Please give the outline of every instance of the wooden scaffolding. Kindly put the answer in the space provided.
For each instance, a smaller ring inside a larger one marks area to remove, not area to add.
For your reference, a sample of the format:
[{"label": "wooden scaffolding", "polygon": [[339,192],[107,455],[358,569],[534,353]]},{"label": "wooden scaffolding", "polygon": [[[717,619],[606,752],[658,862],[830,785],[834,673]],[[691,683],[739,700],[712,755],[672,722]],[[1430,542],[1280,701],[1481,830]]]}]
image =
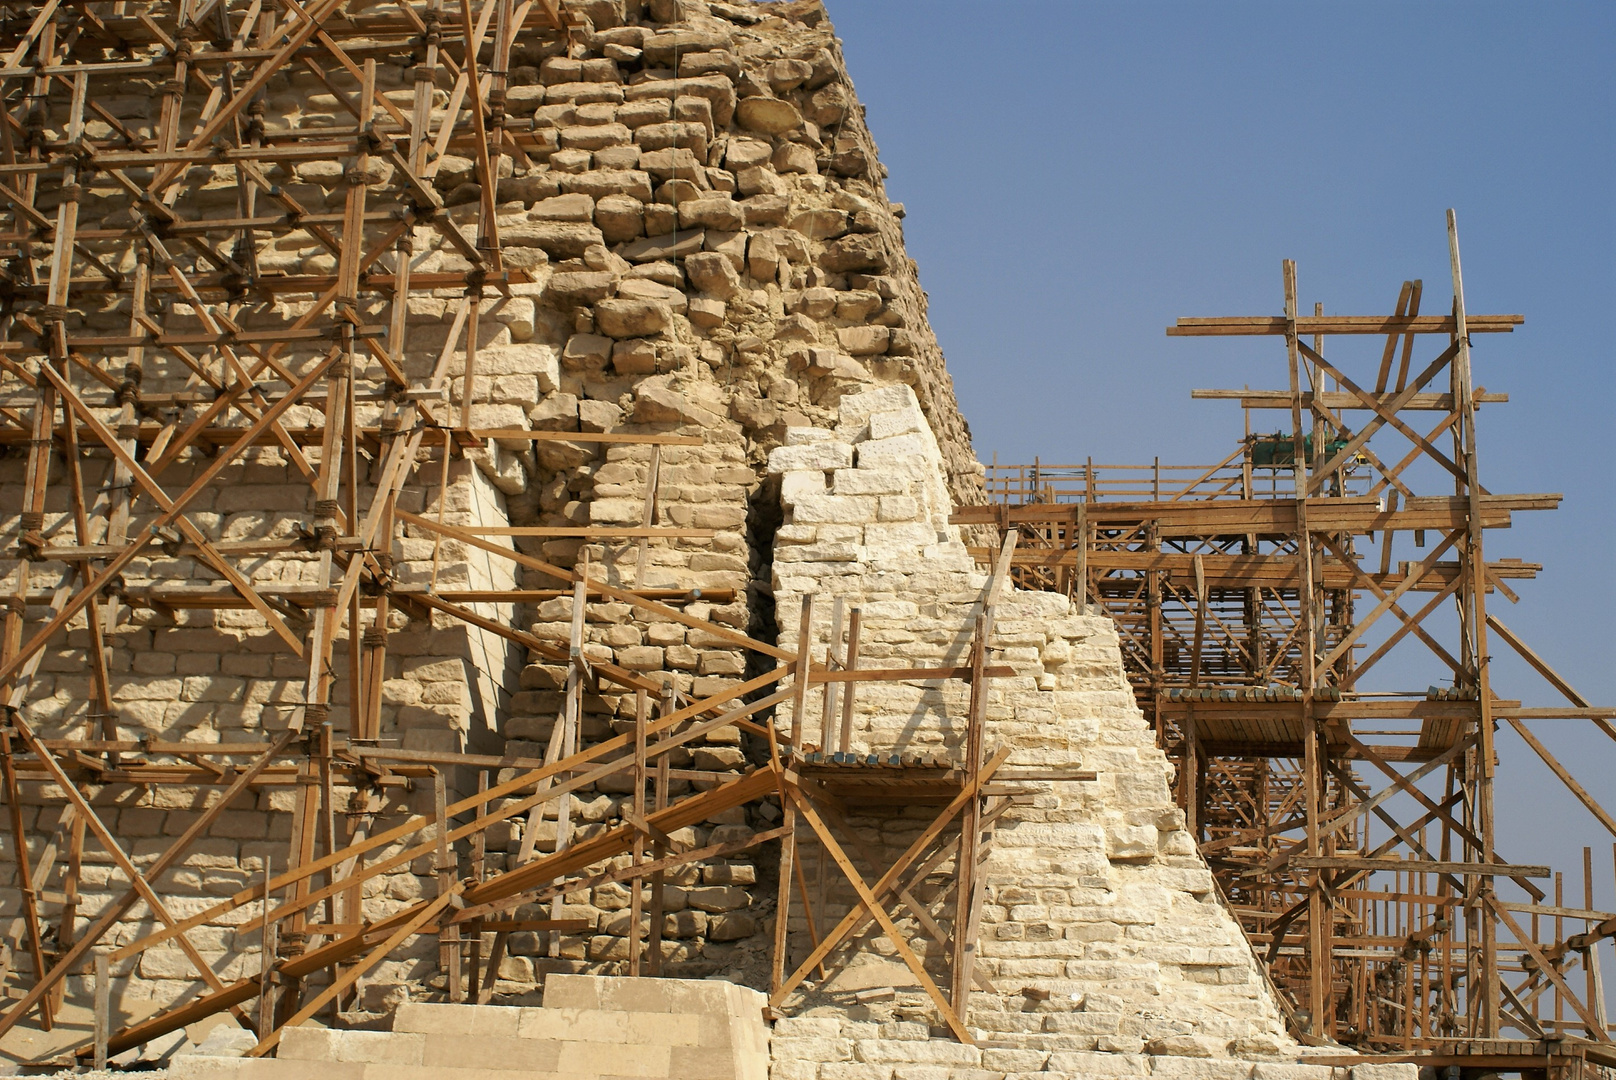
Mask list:
[{"label": "wooden scaffolding", "polygon": [[[364,975],[414,937],[435,934],[448,999],[489,1001],[510,934],[580,932],[577,920],[517,912],[605,882],[633,885],[629,974],[660,973],[663,878],[672,868],[782,843],[773,999],[778,1008],[805,979],[824,977],[871,919],[880,924],[960,1039],[981,890],[973,875],[994,820],[1017,794],[997,776],[1008,752],[983,743],[987,629],[978,624],[972,663],[958,668],[862,669],[856,635],[830,659],[788,650],[684,610],[690,602],[735,599],[678,586],[627,588],[519,551],[513,536],[608,541],[645,545],[709,533],[656,526],[656,452],[701,441],[668,433],[595,434],[479,427],[479,325],[530,276],[501,243],[495,182],[539,147],[544,133],[513,123],[503,107],[515,44],[568,46],[574,33],[554,0],[346,4],[339,0],[187,0],[164,5],[54,1],[0,8],[0,388],[30,404],[0,408],[0,443],[26,455],[26,493],[14,546],[18,566],[0,624],[0,765],[29,962],[5,972],[21,993],[0,1016],[0,1034],[29,1018],[51,1027],[66,976],[97,971],[102,1009],[108,966],[166,942],[195,966],[200,997],[120,1030],[115,1016],[81,1058],[115,1052],[227,1009],[270,1051],[288,1026],[346,1006]],[[129,737],[112,694],[107,652],[130,611],[252,611],[302,673],[287,726],[255,741],[214,743]],[[542,758],[401,749],[378,741],[394,614],[442,627],[469,626],[566,673],[565,700]],[[467,527],[407,508],[407,493],[443,490],[450,460],[493,446],[648,444],[653,460],[641,524],[622,528]],[[953,679],[972,682],[971,736],[951,760],[849,754],[845,719],[839,745],[803,742],[809,684],[840,685],[847,717],[858,683],[883,680],[924,684]],[[296,792],[288,857],[249,886],[181,918],[159,885],[225,813],[271,785]],[[617,602],[750,655],[762,674],[700,699],[673,691],[670,678],[589,658],[582,646],[589,603]],[[219,535],[195,514],[250,449],[274,446],[303,477],[306,518],[295,531]],[[135,785],[209,789],[202,812],[154,860],[138,865],[87,793]],[[813,955],[792,957],[786,927],[798,831],[830,855],[859,896],[855,911],[821,935],[803,889]],[[937,808],[920,842],[873,873],[858,868],[838,809],[896,793]],[[475,549],[551,581],[542,589],[443,588],[394,575],[408,543]],[[89,677],[90,737],[43,738],[23,715],[47,649],[75,649]],[[284,126],[265,116],[266,86],[290,66],[329,90],[334,123]],[[261,940],[260,971],[227,980],[211,969],[186,935],[221,918]],[[784,822],[736,841],[690,849],[671,835],[726,809],[775,799]],[[765,748],[743,772],[705,773],[671,766],[674,750],[721,729],[738,729]],[[366,917],[364,884],[420,858],[435,867],[437,891],[383,918]],[[632,806],[620,823],[583,839],[566,828],[571,796],[611,777],[626,782]],[[538,852],[529,838],[506,869],[488,870],[489,831],[551,806],[562,826],[553,852]],[[571,597],[571,641],[542,640],[479,606],[535,603]],[[336,162],[341,210],[311,210],[274,178],[278,166]],[[82,926],[78,881],[86,848],[103,848],[122,880],[116,902]],[[604,687],[635,699],[632,723],[595,740],[579,729],[580,700]],[[32,861],[19,786],[33,780],[58,804],[60,834]],[[430,787],[434,811],[376,830],[368,809],[382,791]],[[152,552],[189,565],[201,583],[130,587],[124,573]],[[296,585],[255,583],[249,562],[290,552],[313,559],[315,576]],[[134,79],[157,81],[151,123],[131,124],[107,106]],[[410,304],[453,294],[445,336],[413,342]],[[911,919],[945,947],[943,968],[923,964],[896,922]],[[434,180],[451,153],[474,163],[452,206]],[[144,906],[155,928],[110,948],[109,931]],[[274,257],[286,244],[325,253],[324,273]],[[451,255],[421,271],[415,245],[421,229]],[[950,888],[920,904],[915,881],[942,875]],[[378,72],[398,68],[412,89],[386,90]],[[449,773],[475,777],[475,791],[456,798]],[[791,708],[791,738],[779,739],[773,712]],[[112,477],[97,487],[86,463]]]},{"label": "wooden scaffolding", "polygon": [[[1247,413],[1245,437],[1214,466],[1009,465],[989,468],[990,506],[961,508],[953,520],[1018,532],[1014,574],[1022,586],[1058,590],[1115,620],[1137,700],[1178,769],[1177,798],[1223,891],[1278,988],[1293,1029],[1301,1038],[1477,1068],[1537,1068],[1569,1047],[1597,1062],[1610,1060],[1611,1030],[1596,946],[1616,934],[1616,915],[1593,909],[1594,850],[1585,848],[1581,895],[1566,896],[1564,875],[1513,860],[1494,843],[1495,728],[1510,724],[1613,838],[1616,820],[1529,729],[1535,721],[1590,723],[1616,740],[1615,710],[1593,707],[1488,608],[1539,567],[1485,556],[1484,537],[1522,511],[1554,509],[1559,495],[1493,493],[1478,478],[1476,411],[1508,398],[1472,385],[1471,337],[1511,331],[1523,318],[1467,313],[1453,213],[1448,222],[1454,300],[1450,312],[1421,315],[1422,282],[1405,282],[1390,316],[1346,317],[1299,313],[1294,263],[1285,262],[1283,316],[1180,319],[1168,336],[1273,336],[1285,342],[1288,388],[1194,391],[1195,398],[1238,401]],[[1530,708],[1495,693],[1489,656],[1501,643],[1521,655],[1566,701]],[[1411,692],[1368,677],[1396,650],[1402,674],[1410,649],[1437,665],[1433,686]],[[1383,339],[1357,368],[1324,345],[1339,334]],[[1289,414],[1273,435],[1251,417]]]}]

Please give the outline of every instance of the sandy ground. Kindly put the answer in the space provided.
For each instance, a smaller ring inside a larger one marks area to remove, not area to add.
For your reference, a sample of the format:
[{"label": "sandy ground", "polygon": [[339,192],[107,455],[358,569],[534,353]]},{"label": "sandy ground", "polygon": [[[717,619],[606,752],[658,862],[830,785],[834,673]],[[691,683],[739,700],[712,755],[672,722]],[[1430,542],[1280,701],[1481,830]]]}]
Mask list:
[{"label": "sandy ground", "polygon": [[[164,1080],[166,1073],[160,1069],[144,1068],[139,1071],[65,1071],[53,1073],[35,1063],[66,1055],[70,1050],[90,1042],[94,1035],[92,1000],[69,996],[64,1001],[51,1032],[43,1031],[37,1011],[0,1038],[0,1075],[67,1075],[94,1080],[115,1077],[139,1076],[144,1080]],[[144,1018],[157,1010],[149,1000],[120,1003],[114,1002],[113,1029]],[[235,1027],[234,1019],[225,1016],[207,1018],[186,1029],[186,1037],[193,1044],[200,1044],[211,1030],[222,1022]]]}]

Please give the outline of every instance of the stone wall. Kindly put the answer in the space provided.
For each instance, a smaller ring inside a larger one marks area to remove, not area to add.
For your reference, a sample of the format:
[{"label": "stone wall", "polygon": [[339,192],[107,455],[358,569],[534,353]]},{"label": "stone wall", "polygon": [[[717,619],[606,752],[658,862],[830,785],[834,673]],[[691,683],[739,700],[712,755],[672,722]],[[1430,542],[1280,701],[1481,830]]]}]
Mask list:
[{"label": "stone wall", "polygon": [[[984,867],[986,889],[977,967],[993,989],[974,992],[966,1023],[993,1046],[1021,1051],[1013,1071],[1036,1071],[1051,1053],[1278,1059],[1296,1054],[1254,955],[1220,898],[1169,791],[1170,766],[1147,727],[1123,674],[1115,630],[1105,617],[1075,615],[1065,596],[1009,589],[996,608],[988,663],[1012,666],[1015,676],[993,680],[987,702],[986,744],[1014,747],[1007,765],[1093,769],[1099,780],[1026,783],[1036,796],[999,819]],[[835,429],[797,429],[770,458],[788,510],[777,536],[773,583],[784,643],[794,644],[803,596],[815,595],[815,655],[829,645],[830,596],[862,610],[861,663],[869,667],[964,664],[989,577],[975,566],[949,516],[943,457],[910,388],[895,384],[842,398]],[[805,1019],[784,1024],[776,1031],[776,1062],[864,1062],[880,1068],[820,1071],[817,1076],[887,1076],[902,1063],[982,1064],[986,1059],[966,1048],[909,1051],[865,1044],[864,1040],[926,1038],[929,1008],[913,989],[883,1007],[854,1006],[852,991],[880,985],[915,988],[915,981],[874,931],[848,970],[803,1002]],[[936,750],[958,761],[970,688],[958,683],[859,685],[853,727],[855,751]],[[921,807],[853,822],[877,854],[895,858],[935,811]],[[842,917],[854,902],[847,891],[832,890],[820,926]],[[807,926],[799,917],[791,926],[797,956],[808,952]],[[805,843],[802,857],[811,881],[820,874],[813,843]],[[937,896],[936,919],[947,922],[953,910]],[[909,1034],[881,1035],[883,1020]],[[812,1069],[777,1070],[777,1075],[810,1076]],[[906,931],[930,945],[912,920]]]},{"label": "stone wall", "polygon": [[[482,306],[472,424],[543,431],[700,434],[704,445],[661,450],[654,524],[712,530],[712,536],[640,544],[514,539],[517,549],[615,584],[703,589],[684,611],[791,646],[802,595],[845,596],[863,605],[869,660],[962,661],[984,582],[947,519],[952,504],[981,500],[981,471],[926,315],[926,300],[831,27],[817,3],[567,0],[586,25],[567,42],[533,32],[518,39],[505,107],[541,144],[525,166],[500,158],[496,203],[506,263],[532,278]],[[1099,782],[1046,784],[996,830],[979,966],[995,991],[976,995],[970,1024],[1018,1051],[1284,1053],[1273,1006],[1170,801],[1164,762],[1131,702],[1109,624],[1073,615],[1057,596],[1010,594],[997,615],[994,658],[1019,672],[995,684],[989,732],[1016,747],[1015,762],[1095,768]],[[304,670],[253,613],[118,607],[109,651],[119,734],[199,741],[262,739],[300,714]],[[403,747],[542,755],[561,711],[565,670],[453,621],[393,613],[381,736]],[[456,525],[638,525],[652,474],[649,446],[490,440],[449,465],[424,454],[399,507]],[[669,974],[762,981],[773,904],[770,868],[741,857],[670,872],[663,949]],[[717,638],[615,603],[588,604],[584,653],[669,679],[680,693],[706,695],[745,677],[758,662]],[[187,915],[286,862],[292,792],[283,787],[235,810],[157,885]],[[624,970],[628,891],[610,886],[568,896],[558,913],[590,927],[556,942],[517,933],[499,973],[499,1000],[530,1003],[545,973]],[[260,449],[224,475],[193,517],[212,538],[297,534],[314,513],[312,490],[281,450]],[[950,748],[958,739],[961,691],[890,687],[859,692],[859,745]],[[392,551],[400,582],[467,588],[556,588],[555,579],[411,527]],[[106,788],[90,793],[142,866],[207,803],[208,790]],[[24,714],[43,735],[80,738],[92,733],[82,627],[46,656]],[[466,357],[447,345],[461,290],[412,297],[400,364],[420,382],[440,367],[457,392]],[[274,180],[311,211],[341,209],[350,181],[368,184],[372,208],[403,204],[403,183],[383,166],[357,176],[335,161],[282,167]],[[779,1062],[809,1062],[827,1080],[870,1030],[826,1026],[810,1000],[807,1018],[779,1031]],[[291,66],[269,82],[265,126],[330,127],[338,101],[311,74]],[[437,943],[420,938],[368,975],[362,1005],[373,1009],[433,990]],[[339,795],[338,831],[385,828],[431,807],[430,785]],[[125,965],[119,998],[173,998],[196,985],[178,950],[156,949]],[[762,750],[730,733],[675,757],[674,796],[712,772],[737,771]],[[436,889],[427,859],[368,882],[363,914],[376,918]],[[162,417],[187,422],[198,408],[189,368],[152,349],[139,390],[173,397]],[[191,170],[175,209],[191,216],[234,213],[235,174],[223,167]],[[257,940],[221,922],[191,936],[221,976],[257,970]],[[471,228],[480,194],[469,158],[438,158],[434,180],[457,227]],[[293,233],[260,254],[261,273],[330,273],[335,260],[311,235]],[[478,611],[561,643],[570,635],[571,598]],[[251,330],[286,328],[308,312],[314,296],[281,292],[242,304],[232,317]],[[212,581],[194,562],[155,550],[125,575],[130,588]],[[780,808],[766,802],[697,825],[678,838],[700,846],[779,821]],[[583,697],[584,742],[626,729],[635,701],[607,688]],[[588,836],[620,820],[627,792],[602,785],[575,798],[572,835]],[[92,843],[86,853],[80,928],[121,890],[120,878]],[[139,137],[151,135],[160,85],[132,79],[128,94],[102,103]],[[467,269],[450,243],[421,226],[408,253],[418,273]],[[311,551],[265,557],[250,573],[259,584],[314,583]],[[84,222],[124,220],[128,194],[102,175],[87,178]],[[15,537],[24,458],[0,457],[0,531]],[[81,302],[69,329],[126,333],[133,311]],[[413,94],[415,56],[380,57],[378,82],[389,95]],[[36,789],[24,810],[34,859],[58,829]],[[42,528],[51,543],[71,542],[71,509],[56,482]],[[509,865],[524,842],[520,821],[490,836],[489,870]],[[360,424],[378,423],[381,370],[361,369]],[[186,303],[145,312],[168,331],[202,325]],[[891,1015],[896,1040],[926,1044],[923,1011]],[[564,830],[554,816],[534,822],[536,850],[553,850]],[[84,462],[102,500],[117,497],[104,458]],[[33,396],[5,375],[0,403],[26,413]],[[292,371],[307,370],[318,352],[294,343],[281,357]],[[190,454],[162,477],[177,485],[206,465]],[[36,620],[59,574],[30,580]],[[875,830],[890,845],[917,826],[897,819]],[[19,899],[9,887],[0,902],[14,938]],[[344,730],[347,699],[340,679],[330,720]],[[120,925],[109,943],[127,943],[150,921]],[[17,563],[6,551],[0,588],[15,588]],[[314,425],[319,415],[300,408],[287,426]],[[361,313],[384,323],[385,302]]]},{"label": "stone wall", "polygon": [[[875,149],[825,14],[816,2],[712,4],[691,0],[568,0],[581,28],[567,40],[530,30],[516,40],[505,112],[538,140],[526,163],[499,158],[497,206],[506,264],[531,278],[482,304],[472,424],[491,428],[701,434],[706,444],[663,451],[655,524],[714,529],[713,538],[652,543],[646,567],[635,566],[639,545],[517,540],[516,546],[567,568],[586,558],[597,576],[616,583],[700,588],[727,598],[690,603],[685,611],[769,638],[776,632],[768,575],[780,505],[762,466],[790,429],[831,422],[844,391],[891,380],[913,385],[942,440],[953,497],[980,499],[979,471],[902,237],[901,208],[888,202]],[[108,657],[119,736],[198,741],[263,739],[302,714],[304,669],[253,612],[119,607],[111,618]],[[394,608],[380,733],[385,745],[542,755],[559,711],[564,672],[443,616],[411,618]],[[652,454],[647,447],[494,440],[441,468],[431,439],[399,506],[456,525],[638,525]],[[673,970],[691,975],[755,969],[757,942],[745,942],[769,910],[749,860],[674,874],[665,948]],[[589,604],[585,653],[640,671],[664,671],[682,693],[707,694],[747,674],[748,658],[721,641],[672,623],[646,621],[621,604]],[[192,911],[286,860],[292,792],[279,788],[242,803],[160,886]],[[280,449],[258,448],[224,474],[191,515],[210,538],[292,537],[314,521],[314,497],[301,469]],[[556,587],[557,581],[411,527],[392,553],[397,581],[453,588]],[[553,958],[539,939],[514,941],[506,988],[519,994],[540,971],[616,963],[625,948],[622,890],[572,897],[566,913],[589,918],[593,932],[563,940]],[[42,736],[93,735],[83,622],[45,655],[23,713]],[[91,793],[141,866],[213,796],[208,790],[110,788]],[[370,210],[404,206],[407,186],[384,160],[358,174],[340,160],[285,163],[269,178],[310,213],[341,211],[351,183],[366,184]],[[400,366],[423,385],[435,370],[449,381],[455,411],[465,353],[447,345],[462,297],[458,288],[411,296]],[[261,119],[267,133],[348,123],[330,86],[295,64],[269,80]],[[204,317],[183,300],[161,299],[136,314],[127,297],[73,294],[69,333],[128,334],[138,313],[170,333],[204,330]],[[145,349],[136,389],[146,419],[187,424],[208,401],[189,365],[162,349]],[[430,791],[391,788],[363,797],[339,788],[338,830],[383,827],[430,807]],[[185,218],[239,214],[233,167],[191,168],[172,207]],[[259,274],[330,274],[337,260],[310,231],[293,229],[255,253]],[[153,138],[167,83],[134,73],[123,92],[97,100],[134,138]],[[433,181],[456,228],[472,229],[479,192],[471,159],[450,152],[433,160]],[[230,305],[230,318],[248,330],[277,331],[310,314],[316,296],[280,289]],[[178,953],[156,949],[128,965],[127,997],[189,993],[193,975]],[[197,561],[154,550],[125,573],[129,589],[218,583]],[[82,175],[81,229],[123,225],[131,196],[104,172]],[[566,598],[532,606],[476,605],[478,613],[565,641],[572,611]],[[436,887],[424,862],[369,883],[364,904],[374,916]],[[467,270],[461,254],[429,226],[417,226],[401,250],[418,274]],[[261,558],[244,571],[260,587],[318,586],[313,551]],[[378,969],[371,998],[382,1000],[435,975],[429,941]],[[256,942],[217,925],[192,936],[221,974],[256,966]],[[112,898],[122,879],[91,843],[81,885],[80,928]],[[632,697],[586,695],[581,731],[586,741],[622,728],[633,712]],[[18,536],[25,454],[0,455],[0,535]],[[381,92],[408,108],[420,57],[409,50],[377,57]],[[757,749],[730,742],[693,747],[676,769],[735,770]],[[60,471],[52,479],[42,531],[49,544],[73,543],[71,509]],[[574,822],[584,836],[618,818],[623,792],[582,792]],[[29,789],[25,814],[34,858],[60,829],[44,792]],[[51,592],[67,582],[59,564],[33,565],[29,621],[42,624]],[[375,426],[383,413],[381,368],[360,367],[358,423]],[[95,518],[119,490],[104,455],[83,460]],[[0,374],[0,403],[26,416],[34,394],[11,374]],[[207,464],[206,453],[187,452],[161,476],[176,491]],[[324,346],[295,340],[279,354],[288,371],[305,372]],[[126,273],[156,257],[137,239],[107,256]],[[347,686],[339,676],[329,717],[339,735],[347,728]],[[82,391],[107,422],[119,417],[113,396],[93,384]],[[495,870],[521,846],[519,823],[491,851]],[[54,88],[44,136],[57,139],[66,90]],[[17,590],[16,548],[0,561],[0,592]],[[0,892],[0,915],[15,940],[19,897]],[[432,108],[440,119],[453,80],[440,65]],[[290,430],[321,423],[312,404],[287,414]],[[52,215],[62,194],[43,184],[35,207]],[[555,845],[557,822],[537,822],[539,851]],[[386,323],[387,301],[361,303],[367,322]],[[149,921],[124,923],[109,942],[130,941]],[[112,125],[93,116],[85,137],[113,138]],[[185,247],[170,245],[182,270],[199,268]],[[138,500],[129,527],[149,521],[150,502]],[[741,814],[701,831],[759,824]],[[346,672],[346,640],[340,634],[334,668]]]}]

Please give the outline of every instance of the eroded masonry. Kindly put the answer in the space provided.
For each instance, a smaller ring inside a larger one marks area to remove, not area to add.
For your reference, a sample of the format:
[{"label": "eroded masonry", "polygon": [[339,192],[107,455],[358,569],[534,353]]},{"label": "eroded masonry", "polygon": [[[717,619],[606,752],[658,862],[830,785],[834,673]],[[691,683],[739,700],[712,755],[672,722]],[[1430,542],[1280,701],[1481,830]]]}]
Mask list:
[{"label": "eroded masonry", "polygon": [[[970,1080],[1027,1075],[1331,1079],[1436,1064],[1576,1070],[1611,1064],[1598,942],[1616,919],[1554,898],[1578,933],[1537,940],[1535,870],[1492,852],[1487,616],[1477,602],[1519,566],[1483,563],[1479,535],[1525,503],[1482,493],[1474,451],[1469,349],[1455,250],[1456,313],[1419,317],[1406,292],[1392,318],[1318,332],[1448,335],[1432,370],[1334,401],[1292,287],[1278,329],[1290,347],[1295,497],[1104,510],[1041,481],[986,484],[884,175],[819,1],[708,3],[700,0],[179,0],[6,6],[0,16],[0,729],[5,808],[1,1035],[37,1029],[34,1057],[68,1061],[134,1052],[223,1017],[237,1056],[186,1059],[193,1078],[324,1072]],[[1329,705],[1354,700],[1352,595],[1470,602],[1446,727],[1401,757],[1353,740]],[[1329,427],[1350,405],[1394,431],[1405,407],[1444,410],[1465,499],[1388,506],[1340,481],[1369,438]],[[1346,760],[1451,765],[1460,791],[1396,832],[1413,850],[1392,868],[1386,848],[1348,825],[1386,802]],[[1224,761],[1218,706],[1179,705],[1238,668],[1237,682],[1288,704],[1263,753],[1288,762],[1286,793]],[[1442,529],[1446,543],[1392,574],[1353,575],[1352,535]],[[1255,622],[1300,604],[1275,652],[1251,649],[1207,606],[1249,584]],[[1227,542],[1163,562],[1162,537],[1249,534],[1265,565],[1225,565]],[[1389,936],[1353,923],[1388,871],[1408,912]],[[1210,774],[1245,786],[1255,823],[1206,818]],[[1485,933],[1530,911],[1511,986]],[[1351,949],[1403,950],[1404,960],[1352,965]],[[1493,877],[1523,882],[1527,905],[1499,901]]]}]

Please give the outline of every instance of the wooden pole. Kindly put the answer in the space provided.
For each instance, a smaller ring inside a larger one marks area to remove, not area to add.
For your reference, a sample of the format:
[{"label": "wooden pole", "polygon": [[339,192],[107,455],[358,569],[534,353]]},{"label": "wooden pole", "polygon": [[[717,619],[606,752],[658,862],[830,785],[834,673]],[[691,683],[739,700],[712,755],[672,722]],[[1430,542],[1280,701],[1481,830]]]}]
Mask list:
[{"label": "wooden pole", "polygon": [[[436,838],[437,850],[435,866],[439,898],[449,896],[456,886],[457,862],[448,839],[449,825],[447,813],[446,780],[442,769],[434,771],[433,779],[434,815],[436,822]],[[439,929],[439,968],[446,980],[446,992],[451,1003],[461,1001],[460,938],[459,924],[451,923]]]},{"label": "wooden pole", "polygon": [[[569,646],[569,657],[565,699],[559,723],[561,734],[561,754],[565,758],[576,752],[583,690],[584,660],[582,651],[587,613],[587,588],[589,568],[587,551],[574,586]],[[558,854],[570,846],[572,826],[572,797],[569,792],[558,799],[555,850]],[[554,959],[560,956],[561,934],[553,931],[549,936],[549,953]],[[562,917],[565,897],[557,896],[552,903],[551,919],[559,921]]]},{"label": "wooden pole", "polygon": [[[841,718],[838,751],[844,754],[852,753],[852,732],[857,682],[848,682],[843,693],[841,704]],[[856,606],[851,609],[844,667],[848,671],[856,670],[859,662],[860,640],[862,621],[862,609]]]},{"label": "wooden pole", "polygon": [[268,917],[271,907],[272,856],[265,854],[263,866],[263,919],[260,938],[261,957],[258,992],[259,1001],[257,1031],[260,1035],[273,1029],[277,1005],[277,986],[274,969],[278,947],[277,935],[279,924]]},{"label": "wooden pole", "polygon": [[[635,694],[634,748],[632,810],[637,820],[645,820],[646,755],[646,731],[649,709],[649,695],[642,689]],[[632,879],[630,910],[629,976],[640,976],[643,939],[643,876],[637,872]],[[645,848],[645,833],[636,829],[631,857],[631,865],[637,869],[644,860]]]},{"label": "wooden pole", "polygon": [[99,949],[94,956],[94,1069],[104,1071],[107,1067],[108,1039],[111,1031],[110,1014],[110,964],[107,952]]},{"label": "wooden pole", "polygon": [[[981,800],[973,796],[962,807],[959,850],[956,859],[956,899],[953,927],[952,972],[950,1002],[961,1021],[966,1021],[976,943],[969,932],[974,915],[980,842]],[[985,672],[991,622],[990,609],[986,603],[975,619],[972,658],[971,693],[963,751],[966,784],[975,790],[980,784],[988,683]]]},{"label": "wooden pole", "polygon": [[[841,652],[844,624],[844,597],[837,596],[833,601],[826,660],[827,670],[843,666],[844,657]],[[833,751],[832,725],[841,683],[827,683],[823,688],[819,751],[828,755]]]},{"label": "wooden pole", "polygon": [[[1479,711],[1478,779],[1476,794],[1476,811],[1482,842],[1480,854],[1482,863],[1494,863],[1493,779],[1495,768],[1494,729],[1485,601],[1487,586],[1483,541],[1482,488],[1478,473],[1475,420],[1469,336],[1455,211],[1447,210],[1448,239],[1454,292],[1454,317],[1458,353],[1451,367],[1453,396],[1460,418],[1458,432],[1463,449],[1464,486],[1469,505],[1468,544],[1464,553],[1469,589],[1469,610]],[[1496,1037],[1500,1030],[1500,1003],[1496,921],[1482,917],[1482,984],[1479,992],[1484,1008],[1480,1037]],[[1484,909],[1490,909],[1495,890],[1492,876],[1476,879]]]},{"label": "wooden pole", "polygon": [[[783,985],[788,964],[790,898],[796,853],[796,805],[782,790],[782,809],[784,833],[781,839],[780,860],[771,970],[771,995],[777,994]],[[791,723],[791,752],[799,755],[802,743],[813,643],[813,595],[805,594],[802,599],[794,674]],[[857,626],[858,611],[854,608],[852,625]],[[848,658],[851,663],[854,644],[850,641]]]},{"label": "wooden pole", "polygon": [[[661,976],[663,961],[662,945],[665,911],[665,869],[659,868],[652,874],[649,937],[649,952],[648,975]],[[670,763],[668,754],[658,754],[655,774],[653,812],[660,812],[668,806],[670,778]],[[664,719],[676,711],[677,692],[671,679],[665,684],[659,711]],[[654,860],[659,861],[667,855],[666,846],[659,839],[653,843],[652,854]]]},{"label": "wooden pole", "polygon": [[[1313,600],[1312,538],[1307,525],[1308,464],[1302,424],[1302,400],[1299,342],[1297,327],[1298,305],[1295,262],[1283,260],[1283,275],[1287,352],[1291,395],[1293,472],[1295,492],[1298,616],[1303,631],[1301,720],[1304,731],[1304,784],[1307,854],[1320,854],[1319,821],[1323,791],[1318,726],[1313,709],[1316,676],[1314,668],[1317,655],[1316,622]],[[1329,916],[1322,871],[1315,871],[1308,889],[1309,933],[1309,999],[1310,1033],[1323,1034],[1331,982],[1330,963],[1326,948],[1325,919]]]}]

